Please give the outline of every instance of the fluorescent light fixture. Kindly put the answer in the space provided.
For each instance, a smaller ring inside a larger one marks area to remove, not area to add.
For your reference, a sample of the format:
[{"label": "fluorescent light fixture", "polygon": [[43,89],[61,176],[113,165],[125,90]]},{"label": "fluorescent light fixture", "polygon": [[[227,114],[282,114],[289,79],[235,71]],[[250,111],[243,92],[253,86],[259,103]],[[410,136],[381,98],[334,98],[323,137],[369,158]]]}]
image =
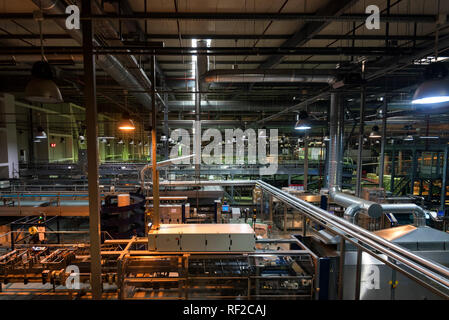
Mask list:
[{"label": "fluorescent light fixture", "polygon": [[420,139],[429,140],[436,140],[440,138],[441,137],[435,136],[421,136]]}]

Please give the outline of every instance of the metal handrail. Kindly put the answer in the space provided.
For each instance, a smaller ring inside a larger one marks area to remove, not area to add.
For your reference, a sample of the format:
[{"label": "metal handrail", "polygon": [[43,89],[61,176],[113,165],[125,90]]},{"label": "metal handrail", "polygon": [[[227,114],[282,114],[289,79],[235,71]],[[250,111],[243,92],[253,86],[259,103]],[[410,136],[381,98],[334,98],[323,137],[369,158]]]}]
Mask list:
[{"label": "metal handrail", "polygon": [[[346,238],[345,233],[355,239],[359,245],[365,244],[385,254],[386,256],[402,263],[413,270],[420,272],[440,285],[449,290],[449,269],[443,266],[423,258],[370,232],[343,219],[333,215],[324,210],[274,187],[262,181],[257,181],[256,184],[264,190],[268,192],[278,199],[299,210],[319,221],[325,226],[329,224],[342,231],[341,235]],[[441,294],[449,298],[449,294]],[[441,274],[445,276],[445,278],[441,277]],[[369,253],[369,250],[364,249]]]}]

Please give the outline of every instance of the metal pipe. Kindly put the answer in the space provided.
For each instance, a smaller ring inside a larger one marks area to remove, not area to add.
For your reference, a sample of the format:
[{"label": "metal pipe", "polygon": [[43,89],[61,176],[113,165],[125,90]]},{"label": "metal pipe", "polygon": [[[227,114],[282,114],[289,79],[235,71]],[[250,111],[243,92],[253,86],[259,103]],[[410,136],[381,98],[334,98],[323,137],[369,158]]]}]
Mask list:
[{"label": "metal pipe", "polygon": [[337,140],[338,130],[337,131],[338,123],[338,113],[337,94],[332,92],[331,97],[331,102],[329,116],[330,120],[329,127],[330,127],[329,132],[330,139],[328,145],[328,163],[329,161],[328,170],[328,189],[339,188],[337,180],[338,160],[338,144]]},{"label": "metal pipe", "polygon": [[297,70],[283,70],[279,69],[275,70],[271,69],[241,70],[235,70],[220,69],[214,70],[208,72],[202,76],[203,81],[207,83],[244,83],[267,82],[294,82],[317,83],[326,83],[330,85],[336,81],[336,77],[328,73],[327,74],[319,71]]},{"label": "metal pipe", "polygon": [[[359,206],[361,210],[365,211],[370,217],[375,218],[379,218],[383,214],[383,210],[381,205],[377,203],[363,199],[337,191],[336,189],[330,189],[329,194],[330,198],[336,203],[347,208],[355,205]],[[354,206],[351,210],[355,210]]]},{"label": "metal pipe", "polygon": [[365,111],[366,99],[366,94],[365,85],[362,85],[361,90],[361,98],[360,111],[359,134],[357,160],[357,165],[356,188],[356,196],[360,197],[362,189],[361,181],[362,179],[362,167],[363,161],[362,156],[363,152],[364,132]]},{"label": "metal pipe", "polygon": [[379,176],[379,188],[383,188],[384,179],[385,157],[386,136],[387,134],[387,120],[388,102],[387,104],[388,98],[385,94],[384,101],[382,108],[382,130],[381,151],[380,155]]},{"label": "metal pipe", "polygon": [[383,212],[388,213],[413,213],[414,217],[414,224],[417,228],[418,227],[426,226],[426,219],[425,210],[415,204],[381,204],[381,205]]},{"label": "metal pipe", "polygon": [[353,223],[355,223],[355,219],[358,213],[362,210],[362,206],[359,204],[353,204],[347,208],[344,213],[344,218],[350,222]]},{"label": "metal pipe", "polygon": [[343,234],[347,234],[396,260],[432,279],[449,289],[449,280],[436,273],[444,275],[445,277],[449,277],[449,269],[441,265],[428,260],[417,255],[404,248],[382,238],[364,229],[346,221],[319,208],[307,202],[297,198],[264,182],[259,180],[257,185],[273,195],[280,200],[301,211],[329,226],[334,226],[343,232]]},{"label": "metal pipe", "polygon": [[[125,88],[130,90],[139,102],[145,107],[149,107],[151,104],[151,96],[147,93],[143,93],[135,92],[133,91],[149,90],[151,87],[151,83],[145,73],[138,64],[134,56],[130,55],[119,58],[123,60],[126,59],[126,62],[130,67],[129,71],[115,56],[109,55],[99,55],[97,59],[96,63],[117,82]],[[61,14],[65,15],[66,6],[62,1],[54,0],[33,0],[33,2],[47,14]],[[78,43],[83,43],[82,39],[82,35],[80,31],[75,29],[68,30],[65,26],[65,18],[61,18],[54,21],[73,38]],[[115,32],[109,22],[106,21],[101,24],[104,30],[110,34]],[[97,13],[101,11],[101,9],[95,1],[91,1],[94,9]],[[95,39],[91,39],[96,46],[101,46]]]}]

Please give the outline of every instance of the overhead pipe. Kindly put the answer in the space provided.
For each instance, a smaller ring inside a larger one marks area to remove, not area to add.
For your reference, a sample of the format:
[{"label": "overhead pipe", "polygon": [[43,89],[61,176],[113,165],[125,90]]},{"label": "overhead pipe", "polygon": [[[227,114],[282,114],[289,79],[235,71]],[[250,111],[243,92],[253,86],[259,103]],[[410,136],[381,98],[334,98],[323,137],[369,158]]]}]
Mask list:
[{"label": "overhead pipe", "polygon": [[[147,91],[151,90],[151,82],[148,78],[143,70],[139,66],[135,57],[131,55],[122,57],[119,59],[127,59],[128,65],[133,74],[114,56],[110,55],[99,55],[97,58],[96,63],[107,73],[124,88],[129,89],[139,102],[146,108],[150,108],[151,104],[151,96],[147,93],[139,93],[134,91]],[[65,14],[66,7],[63,2],[56,0],[33,0],[33,2],[47,14]],[[67,30],[64,19],[56,19],[55,22],[73,38],[77,43],[82,44],[82,35],[80,31],[75,29]],[[100,12],[101,10],[96,1],[92,1],[94,14]],[[112,32],[110,23],[102,23],[106,31],[110,33]],[[101,46],[94,38],[93,42],[95,46]],[[160,100],[163,99],[159,96]]]},{"label": "overhead pipe", "polygon": [[420,207],[414,204],[380,204],[341,192],[341,159],[342,145],[341,140],[339,122],[341,122],[341,114],[342,110],[339,106],[337,93],[331,93],[331,103],[329,115],[330,120],[329,129],[330,127],[329,135],[330,139],[329,144],[329,171],[328,182],[329,198],[336,203],[346,208],[344,216],[348,221],[354,223],[357,215],[360,211],[366,212],[371,218],[377,218],[381,217],[383,213],[405,213],[412,212],[414,215],[414,225],[418,227],[425,226],[425,211]]},{"label": "overhead pipe", "polygon": [[336,77],[328,72],[325,73],[320,71],[300,70],[267,69],[235,70],[220,69],[216,70],[213,70],[206,73],[202,76],[203,81],[207,83],[220,83],[224,82],[239,83],[272,82],[294,82],[317,83],[326,83],[330,85],[336,82]]},{"label": "overhead pipe", "polygon": [[330,227],[333,226],[342,232],[352,237],[362,244],[366,244],[413,269],[418,271],[448,288],[449,286],[449,281],[447,278],[449,275],[449,269],[441,265],[421,257],[406,249],[366,230],[328,212],[306,201],[297,198],[262,181],[258,180],[256,184],[264,190],[268,192],[275,197],[285,203],[317,220],[321,221]]}]

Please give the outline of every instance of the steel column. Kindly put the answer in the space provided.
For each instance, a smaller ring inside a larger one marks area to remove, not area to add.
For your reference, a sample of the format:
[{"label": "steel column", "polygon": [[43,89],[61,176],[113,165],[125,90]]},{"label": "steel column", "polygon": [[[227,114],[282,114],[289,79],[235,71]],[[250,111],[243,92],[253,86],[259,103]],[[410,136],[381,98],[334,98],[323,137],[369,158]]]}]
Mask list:
[{"label": "steel column", "polygon": [[[102,295],[101,260],[100,252],[101,248],[100,209],[99,178],[98,159],[99,161],[97,135],[98,137],[98,120],[96,96],[96,84],[95,61],[93,53],[93,26],[91,20],[84,20],[82,24],[83,38],[83,46],[84,78],[85,86],[84,90],[86,107],[87,138],[88,178],[89,202],[89,220],[90,250],[91,260],[90,264],[91,272],[91,286],[93,299],[101,299]],[[91,2],[88,0],[82,0],[82,15],[87,16],[91,15]]]},{"label": "steel column", "polygon": [[305,139],[304,158],[304,183],[303,181],[304,187],[304,191],[307,191],[308,189],[308,178],[309,160],[309,141],[307,137]]},{"label": "steel column", "polygon": [[356,271],[355,296],[355,300],[360,300],[360,295],[361,281],[361,277],[362,259],[363,251],[359,248],[358,247],[357,254],[357,260]]},{"label": "steel column", "polygon": [[160,227],[159,206],[159,183],[157,167],[157,131],[156,133],[157,125],[157,117],[156,94],[155,95],[156,87],[156,58],[154,54],[151,57],[151,84],[152,82],[151,89],[152,117],[151,116],[152,125],[152,153],[151,157],[152,161],[152,176],[153,206],[153,214],[152,221],[153,225],[156,229]]},{"label": "steel column", "polygon": [[441,199],[441,203],[440,210],[443,211],[445,210],[446,195],[447,181],[448,160],[449,152],[449,146],[446,146],[444,154],[444,160],[443,158],[444,164],[443,162],[442,182]]},{"label": "steel column", "polygon": [[380,156],[379,173],[379,188],[383,188],[384,179],[385,159],[385,148],[386,144],[387,126],[387,115],[388,107],[387,96],[384,97],[384,102],[382,108],[382,129],[381,150]]},{"label": "steel column", "polygon": [[342,236],[340,242],[340,256],[339,267],[338,286],[338,299],[341,300],[343,299],[343,289],[344,273],[345,257],[346,251],[345,240]]},{"label": "steel column", "polygon": [[363,85],[361,88],[361,97],[360,112],[359,135],[359,142],[357,158],[357,165],[356,188],[356,197],[360,197],[362,189],[361,181],[362,179],[362,155],[363,151],[364,133],[365,116],[366,94],[366,87]]}]

